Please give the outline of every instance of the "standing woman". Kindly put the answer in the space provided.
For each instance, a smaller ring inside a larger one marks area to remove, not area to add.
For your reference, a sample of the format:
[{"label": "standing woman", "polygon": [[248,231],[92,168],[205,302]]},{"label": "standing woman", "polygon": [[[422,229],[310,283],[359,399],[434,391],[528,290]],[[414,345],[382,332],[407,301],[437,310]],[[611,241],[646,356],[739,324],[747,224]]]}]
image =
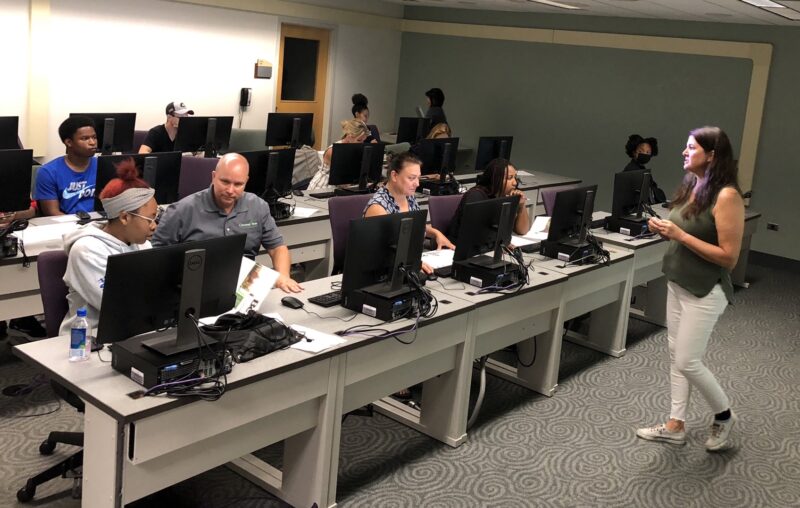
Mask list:
[{"label": "standing woman", "polygon": [[650,218],[649,227],[670,242],[663,260],[663,270],[668,281],[667,314],[671,388],[671,414],[667,423],[640,429],[636,433],[640,438],[677,444],[685,444],[685,421],[691,388],[696,387],[715,413],[709,437],[705,444],[707,451],[728,449],[730,433],[738,418],[731,410],[729,399],[713,375],[702,361],[713,327],[731,299],[733,292],[730,272],[737,263],[743,234],[744,218],[744,204],[737,182],[736,168],[729,139],[720,128],[706,126],[691,131],[683,155],[686,174],[674,199],[668,220]]},{"label": "standing woman", "polygon": [[[420,210],[420,208],[414,196],[419,183],[419,178],[421,174],[421,163],[419,159],[408,151],[394,156],[389,165],[389,171],[386,184],[375,193],[367,204],[364,210],[364,216],[367,217]],[[443,233],[428,224],[426,228],[426,237],[432,238],[438,249],[446,248],[451,249],[456,248]],[[432,273],[432,269],[423,263],[423,272]]]},{"label": "standing woman", "polygon": [[440,123],[448,124],[447,119],[443,109],[443,105],[445,98],[443,91],[439,88],[432,88],[425,92],[428,105],[428,109],[424,117],[431,119],[431,125],[434,126]]}]

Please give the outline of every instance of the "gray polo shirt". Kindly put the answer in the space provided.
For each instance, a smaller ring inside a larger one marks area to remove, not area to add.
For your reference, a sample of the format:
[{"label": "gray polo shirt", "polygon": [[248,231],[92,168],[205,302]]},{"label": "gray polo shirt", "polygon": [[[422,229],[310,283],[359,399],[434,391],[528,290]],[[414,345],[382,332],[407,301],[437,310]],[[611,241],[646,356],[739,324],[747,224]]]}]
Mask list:
[{"label": "gray polo shirt", "polygon": [[283,239],[270,212],[268,204],[255,194],[246,192],[237,200],[231,213],[227,215],[217,206],[213,198],[213,188],[208,189],[192,194],[169,206],[160,221],[152,239],[152,246],[160,246],[238,234],[243,233],[247,235],[244,254],[253,258],[262,246],[269,250],[284,244]]}]

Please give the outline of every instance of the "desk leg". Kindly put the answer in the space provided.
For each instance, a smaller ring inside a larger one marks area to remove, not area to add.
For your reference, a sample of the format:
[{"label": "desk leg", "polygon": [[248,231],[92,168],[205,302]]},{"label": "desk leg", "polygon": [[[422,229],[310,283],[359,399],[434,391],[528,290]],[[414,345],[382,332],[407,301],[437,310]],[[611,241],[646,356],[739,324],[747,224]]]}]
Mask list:
[{"label": "desk leg", "polygon": [[553,395],[557,387],[562,345],[564,302],[550,313],[548,331],[517,343],[517,353],[522,362],[530,365],[510,365],[493,360],[489,360],[487,364],[487,371],[496,376],[513,383],[535,391],[549,397]]},{"label": "desk leg", "polygon": [[124,452],[124,439],[123,426],[113,419],[90,404],[86,404],[84,420],[84,458],[82,488],[82,507],[122,507],[122,488]]},{"label": "desk leg", "polygon": [[625,354],[626,348],[628,317],[630,310],[630,301],[632,288],[633,274],[632,269],[626,281],[619,284],[619,298],[615,301],[591,312],[591,319],[589,327],[589,334],[585,337],[572,334],[567,335],[568,340],[579,345],[593,349],[615,357],[620,357]]},{"label": "desk leg", "polygon": [[423,384],[422,399],[422,409],[419,422],[425,429],[425,433],[453,447],[461,445],[466,439],[466,427],[468,416],[469,399],[475,343],[475,311],[469,313],[467,323],[465,341],[457,347],[457,360],[456,367],[452,370],[428,380]]}]

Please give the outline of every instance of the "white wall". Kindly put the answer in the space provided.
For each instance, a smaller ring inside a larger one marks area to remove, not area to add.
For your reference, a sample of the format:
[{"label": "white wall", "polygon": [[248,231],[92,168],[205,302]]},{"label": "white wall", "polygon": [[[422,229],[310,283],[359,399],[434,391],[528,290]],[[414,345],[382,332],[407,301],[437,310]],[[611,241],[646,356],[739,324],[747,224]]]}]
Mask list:
[{"label": "white wall", "polygon": [[393,131],[397,93],[402,34],[398,31],[377,29],[350,25],[340,25],[335,35],[333,94],[333,105],[329,125],[330,140],[334,140],[340,137],[341,131],[339,123],[343,120],[352,118],[352,104],[351,97],[355,92],[363,93],[369,99],[370,123],[378,126],[381,132]]},{"label": "white wall", "polygon": [[135,3],[117,0],[52,0],[50,42],[53,48],[50,90],[50,129],[54,134],[49,138],[47,160],[63,153],[63,146],[56,136],[57,125],[71,112],[137,112],[137,129],[147,129],[164,121],[166,104],[173,100],[183,101],[199,115],[238,115],[239,88],[253,87],[253,100],[243,120],[243,128],[261,128],[265,126],[267,113],[274,108],[274,81],[253,79],[253,65],[258,58],[277,61],[278,20],[273,16],[152,0],[140,0]]},{"label": "white wall", "polygon": [[28,0],[1,0],[0,5],[0,48],[5,48],[0,54],[0,116],[20,116],[19,133],[24,145],[26,141],[26,116],[28,95],[29,27]]}]

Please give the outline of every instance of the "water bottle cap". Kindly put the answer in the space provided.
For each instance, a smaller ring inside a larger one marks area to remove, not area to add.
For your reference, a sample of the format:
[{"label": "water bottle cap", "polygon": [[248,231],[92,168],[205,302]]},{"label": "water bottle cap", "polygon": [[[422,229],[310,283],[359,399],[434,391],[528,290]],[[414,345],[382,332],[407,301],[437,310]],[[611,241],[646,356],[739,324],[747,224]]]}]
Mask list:
[{"label": "water bottle cap", "polygon": [[78,308],[77,312],[77,316],[80,317],[86,317],[87,313],[87,311],[85,307],[80,307],[82,308]]}]

